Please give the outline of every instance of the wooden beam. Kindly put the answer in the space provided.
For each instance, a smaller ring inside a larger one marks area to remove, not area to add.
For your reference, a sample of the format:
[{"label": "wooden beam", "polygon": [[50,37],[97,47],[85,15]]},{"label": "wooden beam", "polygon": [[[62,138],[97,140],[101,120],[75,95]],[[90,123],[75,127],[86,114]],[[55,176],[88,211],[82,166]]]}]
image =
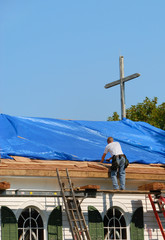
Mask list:
[{"label": "wooden beam", "polygon": [[[32,176],[41,177],[57,177],[56,172],[54,169],[50,170],[26,169],[15,170],[9,169],[0,169],[0,175],[3,176],[19,176],[28,177]],[[108,172],[108,168],[106,171],[92,171],[70,170],[69,168],[69,171],[70,177],[77,178],[96,178],[109,179],[110,177]],[[157,174],[157,172],[154,173],[156,174],[136,173],[126,173],[126,180],[131,180],[129,179],[138,180],[146,180],[161,181],[165,181],[165,174]],[[59,169],[61,176],[66,176],[65,169]]]},{"label": "wooden beam", "polygon": [[134,174],[128,173],[130,174],[126,174],[126,179],[139,180],[154,180],[165,181],[165,175],[159,175],[155,173],[154,175],[152,174]]},{"label": "wooden beam", "polygon": [[123,56],[120,56],[119,60],[120,66],[120,89],[121,95],[120,93],[121,99],[121,117],[122,119],[126,117],[125,102],[125,84],[123,80],[124,78],[124,65]]},{"label": "wooden beam", "polygon": [[[56,177],[56,168],[58,168],[62,175],[66,177],[65,168],[68,168],[70,176],[74,178],[99,178],[106,179],[110,178],[110,164],[91,163],[87,163],[64,161],[38,161],[40,160],[31,163],[27,162],[25,163],[21,162],[19,163],[12,160],[8,163],[7,160],[2,160],[0,167],[0,176],[21,176],[28,177],[32,176],[45,177]],[[158,167],[154,166],[138,164],[130,164],[126,170],[126,180],[132,180],[130,179],[139,180],[148,180],[157,181],[162,182],[160,181],[165,181],[165,168],[158,165]]]},{"label": "wooden beam", "polygon": [[[132,194],[130,195],[135,194],[148,194],[151,192],[148,190],[97,190],[97,192],[109,193],[116,194],[114,193],[119,194]],[[160,191],[163,193],[165,193],[165,191]]]},{"label": "wooden beam", "polygon": [[[126,82],[135,78],[139,77],[141,75],[139,73],[135,73],[135,74],[130,75],[122,79],[123,82]],[[104,88],[106,88],[106,89],[120,84],[120,80],[119,80],[112,82],[105,85]]]},{"label": "wooden beam", "polygon": [[80,191],[82,189],[96,189],[94,190],[100,189],[100,185],[86,185],[85,186],[81,186],[79,187]]}]

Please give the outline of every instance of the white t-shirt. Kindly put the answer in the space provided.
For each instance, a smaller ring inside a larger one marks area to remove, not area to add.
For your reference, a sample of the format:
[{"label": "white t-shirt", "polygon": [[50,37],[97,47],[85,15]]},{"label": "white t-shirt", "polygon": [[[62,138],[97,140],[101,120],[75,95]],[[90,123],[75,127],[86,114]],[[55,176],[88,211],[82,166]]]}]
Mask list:
[{"label": "white t-shirt", "polygon": [[111,142],[113,143],[109,143],[106,147],[104,152],[106,155],[109,151],[111,155],[111,156],[116,155],[124,154],[123,153],[119,142]]}]

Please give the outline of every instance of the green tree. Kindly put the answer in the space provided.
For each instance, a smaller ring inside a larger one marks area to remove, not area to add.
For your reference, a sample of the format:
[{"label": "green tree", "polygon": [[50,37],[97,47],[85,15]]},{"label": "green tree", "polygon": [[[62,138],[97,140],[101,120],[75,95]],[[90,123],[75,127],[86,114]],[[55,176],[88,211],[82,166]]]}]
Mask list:
[{"label": "green tree", "polygon": [[120,120],[119,116],[117,112],[114,112],[112,117],[108,117],[107,121],[119,121]]},{"label": "green tree", "polygon": [[[154,126],[162,129],[165,130],[165,103],[160,104],[162,105],[157,105],[158,98],[156,97],[154,97],[151,101],[147,96],[144,101],[141,103],[136,104],[138,105],[132,105],[130,108],[126,109],[126,118],[127,118],[134,121],[141,121],[146,122]],[[118,115],[117,112],[114,112],[112,117],[108,117],[108,121],[116,121],[120,120]]]}]

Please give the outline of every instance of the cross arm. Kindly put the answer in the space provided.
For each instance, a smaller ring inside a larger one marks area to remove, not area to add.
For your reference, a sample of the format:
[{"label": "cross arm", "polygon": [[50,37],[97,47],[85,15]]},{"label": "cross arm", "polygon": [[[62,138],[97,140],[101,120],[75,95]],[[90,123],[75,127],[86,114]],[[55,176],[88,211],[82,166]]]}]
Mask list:
[{"label": "cross arm", "polygon": [[[130,75],[122,79],[123,83],[124,82],[131,80],[140,76],[140,74],[139,73],[135,73],[135,74]],[[117,85],[120,84],[120,80],[118,80],[107,84],[103,87],[108,88],[109,88]]]}]

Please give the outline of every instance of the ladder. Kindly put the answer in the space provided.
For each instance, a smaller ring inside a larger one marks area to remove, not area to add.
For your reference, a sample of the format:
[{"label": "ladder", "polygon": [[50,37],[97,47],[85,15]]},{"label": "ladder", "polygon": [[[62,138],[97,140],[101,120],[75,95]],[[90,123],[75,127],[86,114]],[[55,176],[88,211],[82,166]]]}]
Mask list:
[{"label": "ladder", "polygon": [[[64,177],[60,176],[59,171],[60,170],[56,169],[57,175],[58,180],[62,195],[65,207],[65,211],[66,211],[70,227],[71,232],[72,234],[73,240],[91,240],[91,239],[85,220],[84,216],[82,212],[79,200],[75,197],[75,194],[73,189],[73,185],[70,178],[69,173],[67,168],[66,171],[66,177]],[[69,189],[64,188],[66,187],[65,186],[65,185],[61,180],[63,179],[67,179],[69,185]],[[67,195],[68,191],[69,190],[70,191],[70,195],[69,196]]]},{"label": "ladder", "polygon": [[[158,224],[164,240],[165,240],[165,232],[163,228],[162,222],[160,218],[158,213],[164,214],[163,215],[165,220],[165,198],[160,195],[160,193],[154,195],[154,199],[153,199],[151,194],[148,194],[149,199],[153,209],[155,216],[156,219]],[[157,209],[158,207],[158,211]]]}]

